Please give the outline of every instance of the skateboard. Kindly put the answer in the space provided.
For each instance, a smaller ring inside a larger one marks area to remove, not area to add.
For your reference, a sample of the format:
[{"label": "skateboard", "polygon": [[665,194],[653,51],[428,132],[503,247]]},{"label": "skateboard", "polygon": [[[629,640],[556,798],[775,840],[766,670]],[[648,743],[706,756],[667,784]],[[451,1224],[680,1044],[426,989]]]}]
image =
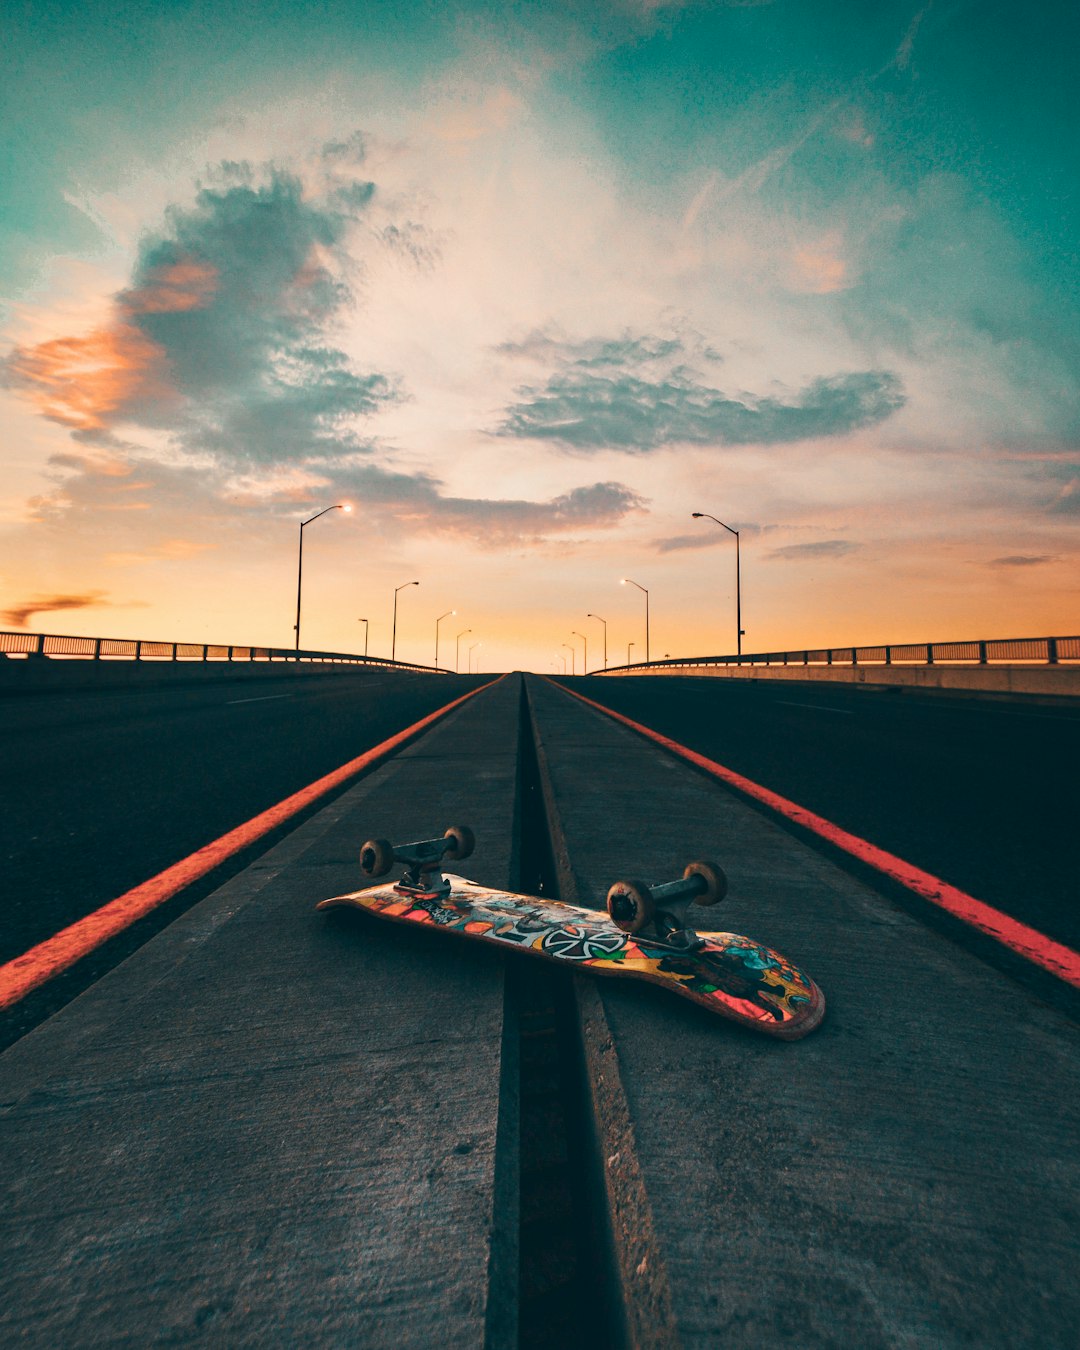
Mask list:
[{"label": "skateboard", "polygon": [[696,930],[691,926],[727,893],[724,871],[713,862],[690,862],[679,880],[651,886],[638,881],[617,881],[608,891],[605,913],[552,900],[488,888],[453,874],[443,875],[443,861],[460,861],[472,855],[475,839],[468,827],[454,826],[440,838],[395,845],[383,839],[367,840],[360,852],[361,872],[370,879],[387,875],[396,862],[406,868],[400,880],[323,900],[316,908],[353,907],[387,920],[420,925],[568,964],[591,975],[640,979],[663,987],[723,1017],[773,1037],[792,1040],[805,1036],[820,1024],[826,1007],[822,992],[802,970],[775,951],[741,934]]}]

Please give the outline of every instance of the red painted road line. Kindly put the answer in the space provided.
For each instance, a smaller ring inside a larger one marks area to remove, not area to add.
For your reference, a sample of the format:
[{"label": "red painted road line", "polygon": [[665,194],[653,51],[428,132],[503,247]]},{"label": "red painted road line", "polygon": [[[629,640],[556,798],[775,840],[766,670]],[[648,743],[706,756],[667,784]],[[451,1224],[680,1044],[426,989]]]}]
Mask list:
[{"label": "red painted road line", "polygon": [[808,830],[931,903],[1075,987],[1080,988],[1080,954],[929,873],[872,844],[774,792],[663,735],[564,686],[559,686],[576,698],[626,726],[763,805]]},{"label": "red painted road line", "polygon": [[16,958],[0,966],[0,1010],[11,1006],[35,988],[63,971],[170,898],[307,807],[336,786],[387,759],[409,741],[473,697],[505,677],[501,677],[454,700],[208,844]]}]

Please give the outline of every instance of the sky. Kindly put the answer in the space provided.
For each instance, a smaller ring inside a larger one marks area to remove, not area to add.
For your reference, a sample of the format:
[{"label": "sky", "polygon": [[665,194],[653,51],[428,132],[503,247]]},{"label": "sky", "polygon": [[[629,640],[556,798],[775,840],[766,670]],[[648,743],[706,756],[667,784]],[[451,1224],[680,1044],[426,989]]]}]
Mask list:
[{"label": "sky", "polygon": [[340,502],[304,530],[303,647],[362,652],[388,656],[396,588],[398,659],[441,664],[548,672],[610,664],[644,658],[647,588],[652,658],[735,651],[737,530],[745,650],[1077,633],[1080,628],[1080,140],[1077,6],[980,0],[544,0],[540,2],[181,0],[160,4],[34,1],[6,6],[0,189],[0,626],[31,631],[292,646],[300,522]]}]

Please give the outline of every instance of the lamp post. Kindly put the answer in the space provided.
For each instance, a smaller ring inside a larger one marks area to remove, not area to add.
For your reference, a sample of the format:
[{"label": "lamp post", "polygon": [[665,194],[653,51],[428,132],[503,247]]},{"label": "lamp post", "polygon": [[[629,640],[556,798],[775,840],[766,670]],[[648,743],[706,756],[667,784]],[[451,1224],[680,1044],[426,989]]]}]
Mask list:
[{"label": "lamp post", "polygon": [[455,649],[455,673],[459,673],[460,637],[472,632],[471,628],[467,628],[457,635]]},{"label": "lamp post", "polygon": [[607,621],[600,616],[591,613],[586,616],[596,619],[603,624],[603,656],[604,668],[606,671],[608,665],[607,648]]},{"label": "lamp post", "polygon": [[562,673],[564,677],[566,673],[566,658],[561,652],[557,652],[556,654],[558,658],[562,663]]},{"label": "lamp post", "polygon": [[439,626],[443,619],[457,613],[454,609],[441,615],[436,621],[435,636],[435,668],[438,669],[439,649]]},{"label": "lamp post", "polygon": [[587,638],[583,634],[573,631],[571,636],[580,637],[582,640],[584,645],[583,658],[583,674],[587,675],[588,671],[587,656]]},{"label": "lamp post", "polygon": [[397,612],[398,592],[410,586],[420,586],[418,581],[407,582],[394,589],[393,617],[392,630],[392,647],[391,660],[395,660],[396,648],[396,620]]},{"label": "lamp post", "polygon": [[576,675],[576,648],[569,644],[559,644],[571,652],[571,674]]},{"label": "lamp post", "polygon": [[727,525],[714,516],[707,513],[693,512],[692,517],[696,519],[701,518],[708,518],[724,528],[734,535],[736,540],[736,595],[737,617],[737,655],[741,657],[741,638],[744,634],[741,624],[741,586],[740,563],[739,531]]},{"label": "lamp post", "polygon": [[[478,642],[471,645],[468,649],[468,673],[472,674],[472,652],[483,643]],[[479,658],[477,658],[478,663]]]},{"label": "lamp post", "polygon": [[341,509],[348,514],[352,508],[349,503],[339,503],[327,507],[300,523],[299,532],[298,571],[296,621],[294,626],[295,634],[295,649],[299,650],[300,644],[301,602],[302,575],[303,533],[305,527],[320,517],[335,509]]},{"label": "lamp post", "polygon": [[361,622],[365,625],[364,654],[365,658],[368,656],[368,643],[369,623],[367,618],[360,618],[357,622]]},{"label": "lamp post", "polygon": [[644,593],[645,599],[645,630],[646,664],[649,663],[649,590],[630,578],[622,578],[620,584],[631,584]]},{"label": "lamp post", "polygon": [[630,655],[631,649],[635,644],[633,641],[629,641],[627,647],[627,665],[631,664],[631,657]]}]

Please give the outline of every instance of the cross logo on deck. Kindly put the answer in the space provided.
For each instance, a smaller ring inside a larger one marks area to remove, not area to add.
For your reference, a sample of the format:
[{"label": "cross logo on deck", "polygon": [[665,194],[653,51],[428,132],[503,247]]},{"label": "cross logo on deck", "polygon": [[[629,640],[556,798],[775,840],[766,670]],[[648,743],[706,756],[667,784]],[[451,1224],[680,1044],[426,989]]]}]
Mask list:
[{"label": "cross logo on deck", "polygon": [[739,934],[696,930],[690,922],[700,923],[727,892],[727,879],[717,863],[692,861],[678,880],[649,886],[639,881],[617,881],[606,894],[606,912],[485,887],[455,875],[442,875],[442,861],[464,859],[473,853],[474,836],[466,826],[455,826],[438,838],[394,846],[384,839],[368,840],[361,849],[361,870],[369,879],[386,875],[397,862],[406,868],[399,882],[377,885],[322,901],[318,909],[350,908],[393,921],[421,925],[546,960],[570,962],[574,969],[592,975],[632,978],[658,985],[729,1020],[780,1039],[800,1039],[820,1024],[825,1012],[824,996],[809,976],[779,953]]}]

